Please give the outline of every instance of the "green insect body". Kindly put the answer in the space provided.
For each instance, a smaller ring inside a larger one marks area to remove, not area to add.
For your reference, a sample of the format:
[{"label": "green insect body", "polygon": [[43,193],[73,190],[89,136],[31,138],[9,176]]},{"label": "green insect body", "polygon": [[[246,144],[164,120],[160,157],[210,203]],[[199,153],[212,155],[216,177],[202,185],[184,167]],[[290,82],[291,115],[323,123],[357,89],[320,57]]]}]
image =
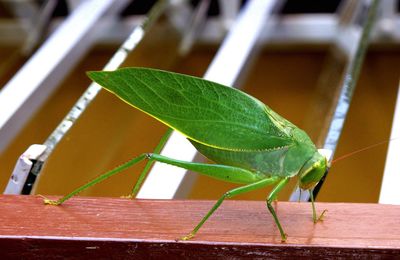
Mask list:
[{"label": "green insect body", "polygon": [[86,188],[147,158],[149,161],[142,173],[130,197],[135,196],[152,162],[158,161],[198,172],[221,180],[245,185],[227,192],[223,195],[189,235],[181,238],[185,240],[192,238],[206,221],[226,198],[274,184],[276,185],[267,199],[267,206],[279,229],[282,241],[286,241],[286,236],[271,204],[279,192],[288,182],[289,178],[297,176],[300,188],[310,190],[314,221],[318,221],[316,214],[311,191],[322,177],[328,166],[327,158],[321,155],[306,133],[273,111],[267,106],[253,97],[241,91],[199,78],[147,68],[125,68],[110,72],[88,72],[91,79],[132,106],[144,112],[184,135],[199,152],[217,164],[208,164],[187,162],[165,157],[159,153],[167,137],[163,138],[154,153],[140,155],[127,163],[108,172],[57,201],[45,200],[47,204],[59,204]]}]

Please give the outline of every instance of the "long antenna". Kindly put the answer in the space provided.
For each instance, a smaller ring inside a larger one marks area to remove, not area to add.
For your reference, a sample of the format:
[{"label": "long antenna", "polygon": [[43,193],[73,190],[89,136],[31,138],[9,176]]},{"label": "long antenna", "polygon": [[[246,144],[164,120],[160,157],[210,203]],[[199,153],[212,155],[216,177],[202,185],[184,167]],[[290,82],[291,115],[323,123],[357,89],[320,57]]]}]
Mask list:
[{"label": "long antenna", "polygon": [[331,164],[333,164],[341,160],[359,153],[370,149],[395,140],[399,139],[399,137],[395,138],[390,138],[392,139],[382,141],[368,146],[351,152],[334,159],[335,160],[332,160]]}]

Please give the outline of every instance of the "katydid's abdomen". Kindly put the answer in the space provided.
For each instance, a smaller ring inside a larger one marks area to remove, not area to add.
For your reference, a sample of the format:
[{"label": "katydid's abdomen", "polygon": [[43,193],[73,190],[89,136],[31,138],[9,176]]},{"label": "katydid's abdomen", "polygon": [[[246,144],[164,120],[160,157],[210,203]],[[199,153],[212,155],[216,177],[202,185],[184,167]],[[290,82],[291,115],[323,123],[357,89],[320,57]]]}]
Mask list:
[{"label": "katydid's abdomen", "polygon": [[233,151],[209,147],[190,140],[197,150],[204,155],[204,156],[217,163],[240,167],[251,171],[258,175],[262,175],[266,177],[274,176],[287,177],[292,177],[298,174],[303,165],[310,159],[317,150],[312,147],[296,145],[284,146],[273,149],[270,149],[262,151]]}]

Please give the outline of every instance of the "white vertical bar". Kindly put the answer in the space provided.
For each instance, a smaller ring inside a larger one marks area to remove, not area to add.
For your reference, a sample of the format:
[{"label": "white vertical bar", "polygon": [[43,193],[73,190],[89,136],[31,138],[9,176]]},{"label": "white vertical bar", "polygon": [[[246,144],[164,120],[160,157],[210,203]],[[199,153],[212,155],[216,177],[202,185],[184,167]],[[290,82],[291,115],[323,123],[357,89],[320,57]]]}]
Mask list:
[{"label": "white vertical bar", "polygon": [[[389,143],[384,172],[379,199],[379,203],[388,204],[395,204],[400,205],[400,145],[400,140],[394,140]],[[393,120],[390,139],[395,139],[400,137],[400,83],[399,86],[396,104]]]},{"label": "white vertical bar", "polygon": [[[260,0],[254,0],[248,2],[241,12],[233,25],[219,50],[205,74],[204,78],[210,80],[229,86],[233,85],[240,73],[264,27],[265,23],[276,1]],[[156,163],[146,180],[137,196],[139,198],[149,198],[168,199],[173,198],[184,177],[186,170],[165,164]],[[183,136],[176,132],[174,132],[161,153],[165,156],[191,162],[196,154],[196,149]]]}]

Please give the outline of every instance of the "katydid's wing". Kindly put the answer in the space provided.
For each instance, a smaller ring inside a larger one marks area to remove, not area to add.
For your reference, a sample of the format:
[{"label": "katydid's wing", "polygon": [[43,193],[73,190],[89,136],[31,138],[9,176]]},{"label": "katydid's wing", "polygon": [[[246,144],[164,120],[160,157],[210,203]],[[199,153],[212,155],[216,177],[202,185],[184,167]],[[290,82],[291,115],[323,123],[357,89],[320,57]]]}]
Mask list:
[{"label": "katydid's wing", "polygon": [[291,124],[281,118],[274,118],[275,113],[271,113],[269,109],[263,103],[241,91],[195,77],[152,69],[144,68],[125,68],[110,72],[89,72],[88,74],[91,79],[129,104],[146,113],[185,135],[188,139],[216,148],[231,150],[258,150],[275,148],[293,143],[285,127]]}]

